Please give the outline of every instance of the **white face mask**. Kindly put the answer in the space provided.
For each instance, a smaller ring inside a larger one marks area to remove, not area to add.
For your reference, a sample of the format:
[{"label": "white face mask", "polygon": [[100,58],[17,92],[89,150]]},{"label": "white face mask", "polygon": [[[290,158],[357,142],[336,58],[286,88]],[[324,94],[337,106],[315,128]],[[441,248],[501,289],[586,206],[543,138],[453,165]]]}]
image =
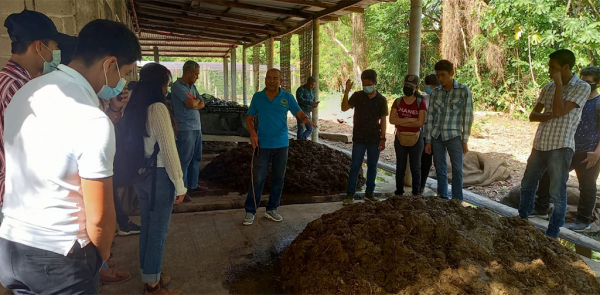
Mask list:
[{"label": "white face mask", "polygon": [[53,58],[51,62],[46,61],[39,51],[40,50],[37,51],[39,56],[44,60],[43,72],[42,73],[43,75],[51,72],[57,69],[57,68],[61,61],[61,51],[59,50],[50,50],[47,46],[42,43],[43,46],[47,49],[52,52],[52,54]]}]

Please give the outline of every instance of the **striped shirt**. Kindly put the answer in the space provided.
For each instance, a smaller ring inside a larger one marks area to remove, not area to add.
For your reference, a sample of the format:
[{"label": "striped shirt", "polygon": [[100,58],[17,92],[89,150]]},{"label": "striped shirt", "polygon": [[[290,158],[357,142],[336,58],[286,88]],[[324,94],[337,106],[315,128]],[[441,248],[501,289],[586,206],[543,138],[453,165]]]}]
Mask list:
[{"label": "striped shirt", "polygon": [[[575,148],[575,133],[580,122],[583,107],[588,99],[590,92],[590,85],[586,82],[578,78],[576,74],[575,73],[569,82],[563,86],[563,102],[569,101],[578,104],[576,108],[572,110],[567,114],[558,118],[554,118],[539,124],[534,141],[533,148],[540,151],[548,151],[563,148],[571,148],[574,152]],[[556,87],[553,81],[543,88],[538,99],[537,103],[544,105],[545,112],[552,112],[552,105]]]},{"label": "striped shirt", "polygon": [[467,143],[469,138],[473,121],[473,109],[472,94],[468,87],[459,83],[454,80],[454,87],[448,92],[441,86],[436,87],[430,95],[429,109],[426,122],[428,131],[426,137],[426,143],[431,143],[432,139],[440,138],[443,142],[460,136],[463,143]]},{"label": "striped shirt", "polygon": [[5,110],[12,99],[16,92],[28,82],[33,79],[27,71],[17,63],[11,60],[10,60],[4,68],[0,72],[0,206],[2,206],[5,190],[5,157],[3,136],[4,132],[4,122]]}]

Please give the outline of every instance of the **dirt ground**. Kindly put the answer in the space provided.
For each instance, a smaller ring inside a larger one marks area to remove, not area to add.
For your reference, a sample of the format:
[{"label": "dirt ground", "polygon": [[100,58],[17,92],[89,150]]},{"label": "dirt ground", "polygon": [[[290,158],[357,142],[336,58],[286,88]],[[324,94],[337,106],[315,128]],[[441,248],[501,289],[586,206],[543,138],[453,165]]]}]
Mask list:
[{"label": "dirt ground", "polygon": [[[512,187],[520,184],[525,168],[527,159],[531,151],[534,136],[538,124],[515,118],[507,114],[486,112],[476,112],[471,136],[469,140],[469,150],[480,152],[491,157],[504,160],[512,174],[506,181],[499,181],[485,187],[472,186],[465,189],[497,201],[509,192]],[[334,114],[324,114],[325,119],[319,119],[319,130],[323,132],[352,134],[351,118],[347,114],[341,119]],[[396,158],[393,146],[394,135],[392,127],[388,125],[386,148],[380,155],[380,161],[395,165]],[[352,145],[338,142],[324,141],[339,147],[351,149]],[[296,120],[290,117],[289,122],[290,130],[296,130]]]},{"label": "dirt ground", "polygon": [[[287,168],[285,176],[283,192],[288,194],[295,193],[313,193],[333,194],[345,192],[348,179],[348,172],[351,161],[349,156],[341,152],[328,147],[324,145],[302,140],[290,140]],[[200,179],[210,181],[214,183],[226,185],[240,192],[247,192],[251,177],[252,148],[249,144],[231,149],[217,157],[200,172]],[[361,169],[357,186],[358,191],[366,182]],[[265,184],[264,192],[268,192],[271,186],[271,173],[270,171]],[[211,145],[212,149],[229,148],[224,146]]]},{"label": "dirt ground", "polygon": [[365,203],[349,206],[311,222],[286,250],[281,260],[281,280],[287,290],[295,294],[600,294],[600,284],[594,274],[576,254],[561,245],[558,241],[547,237],[538,229],[517,217],[505,218],[485,209],[465,207],[454,201],[446,201],[431,197],[400,197],[376,204]]}]

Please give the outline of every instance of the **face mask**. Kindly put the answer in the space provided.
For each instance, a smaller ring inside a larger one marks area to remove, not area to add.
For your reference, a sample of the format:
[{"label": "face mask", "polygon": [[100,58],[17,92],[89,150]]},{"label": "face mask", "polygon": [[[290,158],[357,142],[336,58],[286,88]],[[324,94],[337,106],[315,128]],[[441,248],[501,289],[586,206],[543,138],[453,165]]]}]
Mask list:
[{"label": "face mask", "polygon": [[42,43],[43,46],[47,49],[52,52],[52,54],[53,58],[51,62],[47,62],[38,50],[38,54],[44,61],[43,71],[42,73],[43,75],[51,72],[57,69],[58,65],[60,64],[61,58],[61,51],[59,50],[50,50],[47,46]]},{"label": "face mask", "polygon": [[589,84],[591,88],[591,92],[594,92],[597,88],[597,83],[587,83]]},{"label": "face mask", "polygon": [[412,96],[414,93],[414,89],[408,86],[404,86],[403,88],[403,92],[405,95],[406,96]]},{"label": "face mask", "polygon": [[429,85],[425,85],[424,87],[424,91],[428,94],[431,94],[433,90]]},{"label": "face mask", "polygon": [[374,90],[374,86],[363,86],[363,91],[367,94],[371,94]]},{"label": "face mask", "polygon": [[105,83],[106,83],[97,94],[98,97],[102,99],[106,99],[107,100],[120,94],[123,90],[127,82],[125,79],[120,76],[120,73],[118,69],[118,62],[117,65],[117,71],[119,75],[120,80],[119,81],[115,88],[113,88],[107,85],[108,82],[107,77],[106,70],[104,66],[108,60],[106,60],[103,65],[104,72],[105,76]]}]

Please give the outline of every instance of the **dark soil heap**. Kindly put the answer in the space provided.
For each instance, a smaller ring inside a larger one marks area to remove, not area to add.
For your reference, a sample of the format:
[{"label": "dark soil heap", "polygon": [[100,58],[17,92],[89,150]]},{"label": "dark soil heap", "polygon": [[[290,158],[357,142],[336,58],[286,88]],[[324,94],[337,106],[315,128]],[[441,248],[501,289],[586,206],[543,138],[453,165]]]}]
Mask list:
[{"label": "dark soil heap", "polygon": [[465,208],[455,201],[446,201],[435,198],[396,197],[378,204],[363,203],[349,206],[311,222],[284,253],[281,261],[283,285],[293,293],[306,294],[516,294],[600,294],[600,284],[594,274],[576,254],[564,247],[560,243],[545,236],[543,232],[517,217],[505,218],[485,209]]},{"label": "dark soil heap", "polygon": [[[321,193],[328,194],[345,192],[347,184],[351,158],[347,155],[324,145],[304,140],[290,140],[287,168],[283,188],[283,193]],[[250,144],[230,150],[218,156],[200,172],[200,178],[216,183],[225,185],[244,193],[248,191],[251,177],[251,163],[253,150]],[[365,183],[365,179],[361,168],[357,188],[360,189]],[[271,186],[271,171],[270,171],[265,185],[264,192],[268,192]]]}]

